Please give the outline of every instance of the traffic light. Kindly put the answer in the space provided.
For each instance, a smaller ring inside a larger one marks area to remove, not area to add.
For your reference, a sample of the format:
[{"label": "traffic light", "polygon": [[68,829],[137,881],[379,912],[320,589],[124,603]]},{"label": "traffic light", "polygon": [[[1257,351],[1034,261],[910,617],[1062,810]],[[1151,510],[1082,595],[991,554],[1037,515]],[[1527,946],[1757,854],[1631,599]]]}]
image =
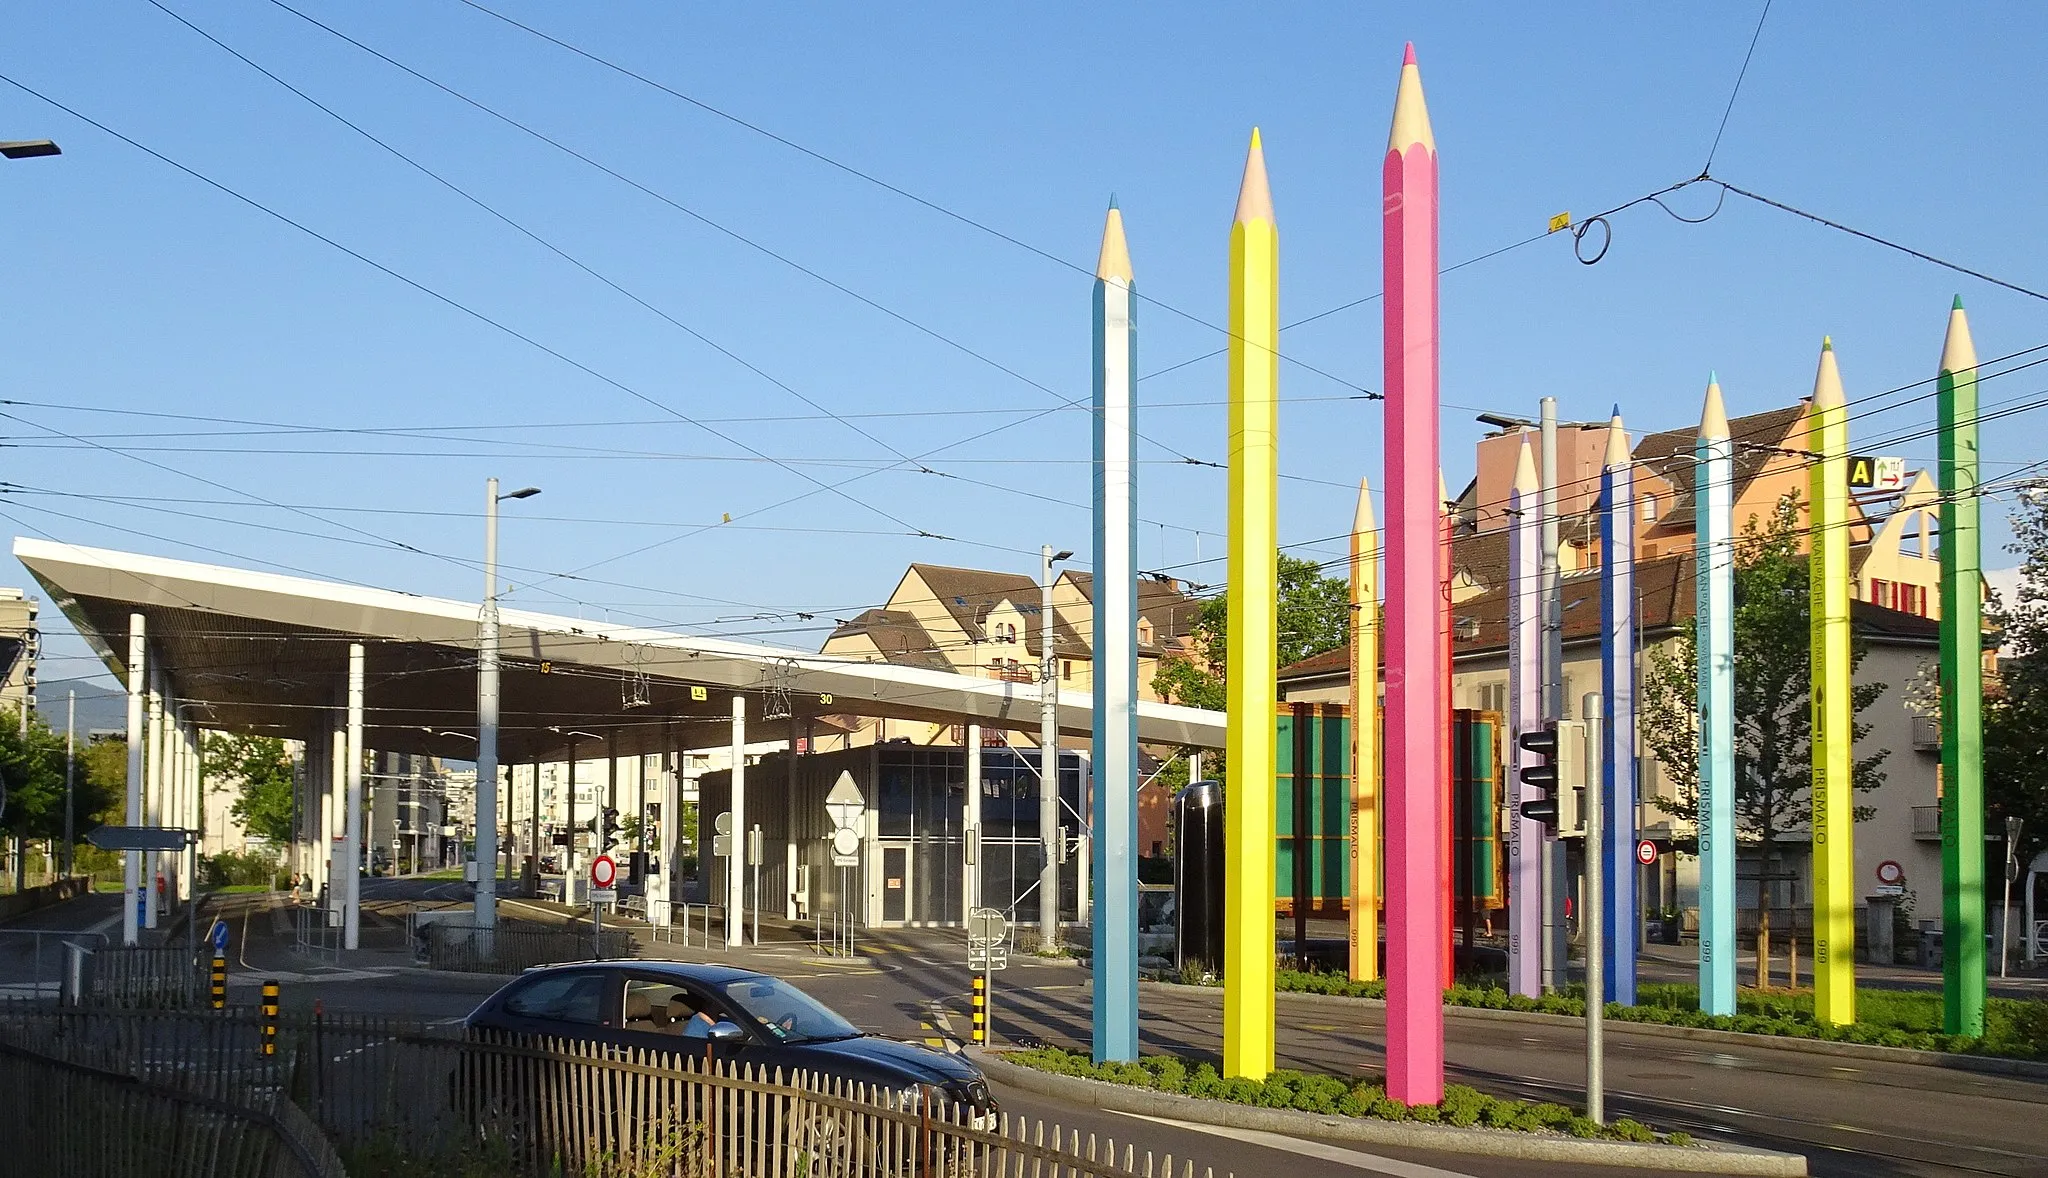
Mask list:
[{"label": "traffic light", "polygon": [[1548,721],[1542,729],[1521,733],[1516,740],[1519,747],[1540,757],[1538,762],[1519,769],[1519,781],[1544,792],[1545,796],[1520,803],[1520,816],[1543,824],[1549,837],[1574,836],[1583,833],[1579,793],[1585,788],[1585,726],[1580,720]]},{"label": "traffic light", "polygon": [[1521,733],[1517,738],[1517,745],[1525,751],[1535,754],[1538,760],[1521,768],[1518,775],[1521,782],[1542,792],[1543,796],[1520,803],[1519,812],[1523,818],[1539,822],[1545,826],[1546,832],[1554,836],[1559,819],[1559,775],[1558,756],[1560,741],[1558,721],[1549,721],[1540,729]]},{"label": "traffic light", "polygon": [[607,852],[617,845],[619,826],[618,809],[608,806],[601,809],[601,824],[599,832],[599,852]]}]

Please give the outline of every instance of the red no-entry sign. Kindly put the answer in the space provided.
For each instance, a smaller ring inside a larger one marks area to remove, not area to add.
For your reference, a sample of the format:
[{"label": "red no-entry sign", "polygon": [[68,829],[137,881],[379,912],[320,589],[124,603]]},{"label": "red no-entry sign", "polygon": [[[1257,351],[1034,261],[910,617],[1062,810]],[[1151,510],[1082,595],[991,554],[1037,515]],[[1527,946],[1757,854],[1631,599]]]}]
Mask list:
[{"label": "red no-entry sign", "polygon": [[1636,849],[1636,856],[1639,862],[1645,866],[1652,865],[1657,861],[1658,851],[1656,845],[1652,840],[1640,840]]},{"label": "red no-entry sign", "polygon": [[615,861],[609,855],[600,855],[592,860],[590,867],[590,879],[593,886],[600,889],[611,889],[616,881],[617,870]]}]

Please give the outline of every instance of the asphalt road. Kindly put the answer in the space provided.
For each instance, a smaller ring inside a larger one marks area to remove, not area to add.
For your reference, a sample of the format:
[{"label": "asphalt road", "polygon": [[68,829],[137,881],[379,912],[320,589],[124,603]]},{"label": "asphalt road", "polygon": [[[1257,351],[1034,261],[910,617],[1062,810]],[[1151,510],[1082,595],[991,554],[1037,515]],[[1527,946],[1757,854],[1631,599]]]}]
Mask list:
[{"label": "asphalt road", "polygon": [[[2048,1176],[2048,1082],[1821,1056],[1759,1044],[1727,1048],[1634,1034],[1610,1023],[1607,1066],[1610,1112],[1701,1137],[1805,1153],[1816,1175],[1897,1176],[1984,1174]],[[464,1015],[500,983],[495,980],[414,969],[402,935],[403,908],[462,901],[464,885],[422,880],[366,880],[365,949],[332,966],[296,955],[265,914],[235,915],[235,987],[281,976],[287,1004],[438,1019]],[[802,944],[788,943],[730,954],[651,945],[662,956],[736,961],[790,978],[874,1033],[931,1043],[965,1035],[969,980],[958,930],[903,930],[864,938],[864,963],[820,964]],[[1546,1176],[1608,1171],[1334,1142],[1301,1141],[1147,1120],[1005,1089],[999,1092],[1008,1110],[1088,1133],[1248,1178],[1284,1167],[1291,1178],[1383,1173],[1425,1178],[1465,1175]],[[1576,1103],[1583,1100],[1583,1037],[1578,1028],[1451,1018],[1446,1026],[1451,1078],[1499,1094]],[[1084,1045],[1090,1024],[1088,973],[1074,965],[1019,958],[995,980],[997,1042]],[[1278,1002],[1278,1054],[1281,1065],[1346,1074],[1377,1074],[1385,1061],[1378,1008],[1318,1003],[1283,994]],[[1148,1049],[1214,1058],[1218,1050],[1220,991],[1147,984],[1141,995],[1141,1040]]]}]

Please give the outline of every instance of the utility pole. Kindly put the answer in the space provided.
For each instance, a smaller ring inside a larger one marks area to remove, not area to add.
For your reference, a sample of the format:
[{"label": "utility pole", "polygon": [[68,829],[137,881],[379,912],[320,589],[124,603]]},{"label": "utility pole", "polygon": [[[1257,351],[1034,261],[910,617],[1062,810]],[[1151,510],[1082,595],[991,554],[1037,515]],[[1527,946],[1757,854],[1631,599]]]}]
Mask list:
[{"label": "utility pole", "polygon": [[[1606,800],[1603,796],[1604,771],[1602,733],[1602,697],[1599,692],[1584,695],[1582,713],[1585,737],[1585,861],[1586,883],[1580,921],[1586,941],[1586,1054],[1587,1116],[1596,1123],[1604,1124],[1604,946],[1602,894],[1605,850],[1602,823]],[[1628,935],[1625,930],[1617,930],[1617,935]]]},{"label": "utility pole", "polygon": [[[1543,397],[1539,415],[1541,506],[1539,589],[1542,640],[1540,646],[1541,721],[1552,722],[1565,718],[1565,681],[1562,662],[1562,620],[1557,443],[1558,422],[1556,398]],[[1541,966],[1540,983],[1543,993],[1557,993],[1568,974],[1568,936],[1560,911],[1568,883],[1566,845],[1553,829],[1543,840],[1540,855]]]},{"label": "utility pole", "polygon": [[[1072,556],[1071,550],[1054,551],[1050,544],[1042,546],[1040,641],[1041,724],[1040,729],[1040,795],[1039,818],[1044,859],[1040,875],[1041,945],[1046,950],[1056,949],[1060,943],[1059,920],[1059,869],[1064,840],[1061,828],[1060,770],[1057,725],[1057,661],[1054,644],[1053,565]],[[1109,586],[1097,585],[1097,595],[1110,591]]]},{"label": "utility pole", "polygon": [[496,926],[497,854],[498,735],[500,712],[499,616],[497,602],[498,504],[504,499],[524,499],[540,492],[529,486],[501,496],[497,478],[487,478],[485,554],[485,589],[479,626],[478,695],[478,747],[473,811],[476,845],[475,919],[484,939],[481,948],[487,957],[492,949],[490,938]]},{"label": "utility pole", "polygon": [[63,871],[66,876],[71,874],[74,852],[75,770],[75,690],[67,691],[66,766],[65,775],[66,789],[65,802]]}]

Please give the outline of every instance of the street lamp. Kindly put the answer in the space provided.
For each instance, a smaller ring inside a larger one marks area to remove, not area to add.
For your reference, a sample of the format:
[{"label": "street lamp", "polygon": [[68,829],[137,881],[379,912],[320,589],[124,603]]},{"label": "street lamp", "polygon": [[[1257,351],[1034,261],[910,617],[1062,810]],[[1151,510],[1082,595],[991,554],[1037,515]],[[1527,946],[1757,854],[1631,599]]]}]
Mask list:
[{"label": "street lamp", "polygon": [[[1055,551],[1050,544],[1042,546],[1041,611],[1041,664],[1040,799],[1039,816],[1044,857],[1040,876],[1041,940],[1043,950],[1051,951],[1059,947],[1059,852],[1065,846],[1060,824],[1060,778],[1057,739],[1057,665],[1053,637],[1054,624],[1053,565],[1073,558],[1072,550]],[[1108,591],[1108,587],[1098,587],[1098,594]]]},{"label": "street lamp", "polygon": [[498,756],[497,747],[500,704],[499,630],[497,571],[498,505],[503,500],[528,498],[539,493],[539,487],[526,487],[501,495],[497,478],[487,478],[485,546],[485,591],[479,623],[477,768],[477,786],[475,802],[477,878],[475,892],[475,916],[478,928],[483,931],[485,954],[490,953],[490,936],[496,925]]},{"label": "street lamp", "polygon": [[15,160],[59,155],[62,151],[55,142],[47,139],[18,141],[0,141],[0,155],[10,160]]}]

